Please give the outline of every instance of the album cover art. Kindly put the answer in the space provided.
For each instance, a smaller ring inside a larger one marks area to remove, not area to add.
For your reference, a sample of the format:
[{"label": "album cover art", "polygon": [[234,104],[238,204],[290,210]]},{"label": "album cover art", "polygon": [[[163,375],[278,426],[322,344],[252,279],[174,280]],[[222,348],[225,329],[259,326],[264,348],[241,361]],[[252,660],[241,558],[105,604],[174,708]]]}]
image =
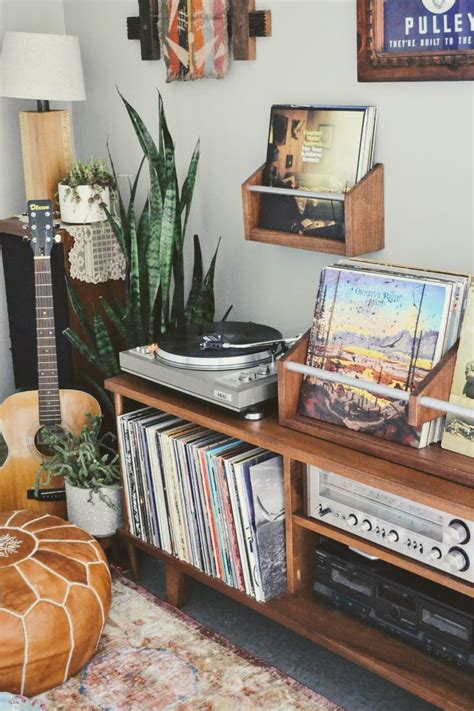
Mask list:
[{"label": "album cover art", "polygon": [[[378,382],[396,389],[410,391],[424,379],[441,356],[449,310],[452,289],[450,285],[414,279],[393,277],[386,274],[366,273],[330,267],[323,270],[309,343],[307,361],[308,365],[357,378]],[[305,375],[302,388],[299,409],[300,414],[345,426],[350,429],[369,433],[416,447],[426,445],[427,428],[414,428],[408,424],[405,414],[405,403],[401,400],[374,395],[364,389],[330,382]]]},{"label": "album cover art", "polygon": [[450,399],[452,403],[472,410],[472,417],[451,414],[446,415],[445,429],[442,440],[442,447],[474,458],[474,286],[471,286],[463,322]]}]

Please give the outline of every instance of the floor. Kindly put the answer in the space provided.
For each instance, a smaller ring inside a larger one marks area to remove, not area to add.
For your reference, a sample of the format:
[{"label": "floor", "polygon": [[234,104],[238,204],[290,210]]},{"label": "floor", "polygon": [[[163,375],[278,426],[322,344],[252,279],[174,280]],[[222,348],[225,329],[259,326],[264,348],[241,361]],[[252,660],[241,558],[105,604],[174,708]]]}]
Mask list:
[{"label": "floor", "polygon": [[[349,711],[433,711],[435,707],[383,680],[377,676],[284,628],[213,590],[193,581],[189,600],[183,609],[192,617],[243,648],[248,650]],[[140,583],[164,599],[164,570],[162,564],[146,554],[140,554]]]}]

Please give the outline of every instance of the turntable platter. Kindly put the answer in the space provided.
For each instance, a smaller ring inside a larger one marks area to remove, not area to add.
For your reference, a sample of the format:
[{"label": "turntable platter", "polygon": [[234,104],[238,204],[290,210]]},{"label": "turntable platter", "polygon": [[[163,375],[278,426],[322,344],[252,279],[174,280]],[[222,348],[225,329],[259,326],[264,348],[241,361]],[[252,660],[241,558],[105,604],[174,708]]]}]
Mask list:
[{"label": "turntable platter", "polygon": [[223,341],[238,346],[263,341],[281,340],[282,334],[277,330],[268,326],[247,322],[213,322],[173,329],[161,336],[156,354],[157,359],[177,367],[207,370],[235,369],[248,367],[270,360],[272,356],[272,348],[267,346],[258,348],[234,348],[227,350],[218,350],[202,349],[203,336],[217,336]]}]

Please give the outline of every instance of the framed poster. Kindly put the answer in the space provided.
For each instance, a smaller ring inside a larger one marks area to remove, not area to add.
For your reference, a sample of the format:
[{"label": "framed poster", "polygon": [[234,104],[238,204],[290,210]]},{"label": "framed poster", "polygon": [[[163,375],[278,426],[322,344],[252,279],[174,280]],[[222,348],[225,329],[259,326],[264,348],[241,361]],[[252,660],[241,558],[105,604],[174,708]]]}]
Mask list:
[{"label": "framed poster", "polygon": [[425,81],[448,80],[474,80],[474,0],[358,0],[358,81]]}]

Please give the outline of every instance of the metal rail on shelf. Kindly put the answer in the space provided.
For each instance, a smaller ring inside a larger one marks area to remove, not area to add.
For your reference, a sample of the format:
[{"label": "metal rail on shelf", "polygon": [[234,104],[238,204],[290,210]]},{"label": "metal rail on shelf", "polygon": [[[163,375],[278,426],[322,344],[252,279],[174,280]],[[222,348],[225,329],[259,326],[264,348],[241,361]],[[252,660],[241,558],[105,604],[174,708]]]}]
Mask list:
[{"label": "metal rail on shelf", "polygon": [[305,190],[281,188],[259,185],[249,185],[248,188],[250,192],[275,194],[300,198],[327,199],[325,200],[333,201],[344,202],[347,193],[340,192],[320,191],[322,192]]},{"label": "metal rail on shelf", "polygon": [[[315,376],[323,380],[342,384],[364,389],[375,394],[384,396],[407,402],[409,401],[411,394],[406,391],[381,384],[309,366],[299,363],[290,361],[285,363],[285,366],[288,370],[310,376]],[[444,413],[450,413],[461,417],[470,419],[474,418],[474,410],[438,399],[427,396],[421,396],[418,402],[423,407],[434,409]]]}]

